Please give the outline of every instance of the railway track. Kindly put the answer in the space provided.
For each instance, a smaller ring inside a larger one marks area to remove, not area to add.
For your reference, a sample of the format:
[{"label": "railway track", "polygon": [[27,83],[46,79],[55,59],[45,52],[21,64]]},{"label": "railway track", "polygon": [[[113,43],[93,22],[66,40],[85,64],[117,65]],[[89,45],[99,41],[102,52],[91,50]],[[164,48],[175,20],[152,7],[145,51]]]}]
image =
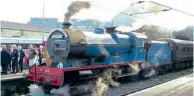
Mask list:
[{"label": "railway track", "polygon": [[1,96],[19,96],[14,94],[16,94],[16,93],[20,94],[24,94],[28,93],[28,88],[23,86],[29,86],[30,82],[27,81],[22,78],[15,78],[13,79],[12,79],[1,81]]},{"label": "railway track", "polygon": [[168,72],[165,74],[159,74],[159,76],[145,80],[139,80],[135,82],[130,82],[126,81],[124,82],[118,87],[111,88],[111,89],[107,91],[106,96],[123,96],[134,93],[138,91],[142,90],[158,85],[172,80],[188,75],[193,73],[193,68],[186,68],[188,69],[183,69],[181,70]]},{"label": "railway track", "polygon": [[[181,77],[188,75],[192,73],[193,73],[193,68],[188,68],[184,69],[176,71],[171,71],[164,74],[159,74],[159,76],[152,78],[144,80],[131,81],[130,79],[126,78],[118,83],[120,83],[121,84],[117,87],[115,87],[109,88],[109,89],[106,93],[105,91],[105,96],[123,96],[134,93],[135,92],[148,88],[164,83]],[[15,80],[3,81],[2,83],[2,87],[3,89],[7,88],[9,90],[3,90],[5,91],[1,92],[2,96],[21,96],[18,94],[26,94],[22,96],[30,96],[28,88],[20,88],[21,86],[21,84],[28,85],[29,87],[30,83],[28,82],[27,82],[23,79],[13,79]],[[94,86],[90,84],[87,84],[79,86],[77,88],[75,87],[69,88],[69,93],[67,94],[71,94],[73,96],[92,96],[90,95],[94,93],[92,92],[91,92]],[[48,94],[44,94],[47,96],[57,96],[59,95]],[[82,91],[80,94],[80,90],[88,90],[84,92]],[[10,94],[2,95],[5,93],[9,93]],[[65,96],[67,95],[62,95]],[[15,89],[17,90],[14,90]],[[18,90],[19,89],[21,90]]]}]

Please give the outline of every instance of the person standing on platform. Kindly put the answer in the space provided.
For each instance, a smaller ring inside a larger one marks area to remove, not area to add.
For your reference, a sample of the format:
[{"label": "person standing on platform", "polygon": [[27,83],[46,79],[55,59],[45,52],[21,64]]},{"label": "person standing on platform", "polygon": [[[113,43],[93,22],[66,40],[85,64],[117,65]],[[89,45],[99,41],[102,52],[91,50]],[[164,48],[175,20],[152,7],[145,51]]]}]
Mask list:
[{"label": "person standing on platform", "polygon": [[21,46],[18,46],[19,56],[19,62],[20,72],[23,72],[23,60],[25,56],[25,55],[24,51],[23,51]]},{"label": "person standing on platform", "polygon": [[[0,73],[2,73],[2,66],[0,64]],[[0,45],[0,53],[2,51],[2,47]]]},{"label": "person standing on platform", "polygon": [[2,46],[1,57],[1,61],[2,73],[6,75],[7,75],[8,69],[8,65],[10,62],[10,55],[6,49],[6,45],[4,45]]},{"label": "person standing on platform", "polygon": [[[10,58],[10,63],[8,65],[8,71],[12,72],[11,71],[12,69],[11,64],[12,66],[12,60]],[[11,55],[13,51],[12,46],[11,44],[8,48],[8,51],[10,55]]]},{"label": "person standing on platform", "polygon": [[32,47],[34,46],[30,44],[29,47],[29,52],[28,56],[29,60],[29,65],[30,67],[34,65],[34,64],[39,65],[38,58],[38,50],[34,47]]},{"label": "person standing on platform", "polygon": [[39,60],[39,64],[42,64],[43,52],[43,46],[40,45],[38,49],[38,54]]},{"label": "person standing on platform", "polygon": [[11,55],[12,61],[12,72],[14,73],[18,73],[19,72],[18,65],[18,56],[19,58],[18,53],[17,46],[15,45],[13,45],[13,51]]}]

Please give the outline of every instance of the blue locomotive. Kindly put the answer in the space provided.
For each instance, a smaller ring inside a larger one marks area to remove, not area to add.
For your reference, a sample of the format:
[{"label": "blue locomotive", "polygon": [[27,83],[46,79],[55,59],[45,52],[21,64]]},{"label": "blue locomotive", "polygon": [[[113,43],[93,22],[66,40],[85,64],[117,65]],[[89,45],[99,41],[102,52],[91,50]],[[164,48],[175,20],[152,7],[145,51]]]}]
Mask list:
[{"label": "blue locomotive", "polygon": [[153,75],[157,75],[158,73],[166,71],[173,68],[181,68],[191,66],[193,61],[193,42],[191,41],[180,40],[164,38],[156,41],[148,41],[146,35],[140,33],[132,32],[122,32],[114,30],[114,28],[110,29],[97,28],[92,32],[85,32],[78,30],[73,30],[69,28],[71,24],[67,23],[64,23],[64,29],[58,28],[53,30],[50,34],[47,40],[47,48],[51,62],[51,64],[46,64],[46,66],[41,65],[39,66],[34,66],[30,69],[30,73],[27,75],[27,79],[32,81],[44,83],[49,83],[50,85],[61,86],[68,80],[73,81],[79,80],[81,75],[94,75],[102,72],[102,71],[110,68],[119,70],[115,72],[117,78],[128,76],[140,76],[147,77],[151,76],[151,71],[155,71]]}]

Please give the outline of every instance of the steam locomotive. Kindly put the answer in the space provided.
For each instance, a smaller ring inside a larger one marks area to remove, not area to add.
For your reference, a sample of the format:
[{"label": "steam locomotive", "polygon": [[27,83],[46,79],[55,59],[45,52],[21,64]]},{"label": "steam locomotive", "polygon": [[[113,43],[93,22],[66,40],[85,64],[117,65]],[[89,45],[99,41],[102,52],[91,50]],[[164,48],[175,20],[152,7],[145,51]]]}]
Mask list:
[{"label": "steam locomotive", "polygon": [[115,78],[130,76],[138,76],[149,77],[150,72],[154,70],[156,75],[161,72],[163,72],[172,69],[176,69],[185,67],[192,66],[193,60],[193,42],[184,40],[162,38],[156,41],[148,41],[146,35],[139,33],[133,32],[129,32],[117,31],[113,28],[106,29],[102,28],[95,28],[93,32],[88,32],[77,30],[70,29],[70,23],[63,23],[64,29],[58,28],[53,30],[50,34],[47,40],[47,50],[49,54],[49,58],[50,62],[37,66],[35,65],[30,68],[30,71],[27,75],[27,79],[31,81],[57,86],[61,86],[65,84],[70,81],[76,81],[82,78],[79,78],[84,75],[91,76],[102,73],[105,69],[113,69],[120,70],[115,72]]}]

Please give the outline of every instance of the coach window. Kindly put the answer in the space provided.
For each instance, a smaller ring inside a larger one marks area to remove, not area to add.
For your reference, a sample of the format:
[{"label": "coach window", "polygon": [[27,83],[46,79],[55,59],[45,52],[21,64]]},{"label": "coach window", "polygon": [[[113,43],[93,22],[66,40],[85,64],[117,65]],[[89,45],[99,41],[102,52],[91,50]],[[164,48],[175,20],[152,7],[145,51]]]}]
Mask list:
[{"label": "coach window", "polygon": [[182,52],[186,52],[186,47],[183,47],[182,50]]},{"label": "coach window", "polygon": [[192,47],[190,47],[190,52],[192,52]]},{"label": "coach window", "polygon": [[188,46],[187,48],[187,52],[190,52],[190,48]]},{"label": "coach window", "polygon": [[178,46],[176,46],[176,50],[178,50]]}]

